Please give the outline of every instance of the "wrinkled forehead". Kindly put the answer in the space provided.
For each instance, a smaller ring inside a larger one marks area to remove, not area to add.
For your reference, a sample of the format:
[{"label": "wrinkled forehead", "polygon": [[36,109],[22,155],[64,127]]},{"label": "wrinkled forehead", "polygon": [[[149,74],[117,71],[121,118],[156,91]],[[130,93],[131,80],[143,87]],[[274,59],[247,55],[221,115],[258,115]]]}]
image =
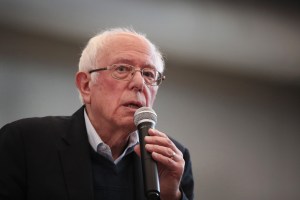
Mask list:
[{"label": "wrinkled forehead", "polygon": [[143,62],[147,65],[153,65],[157,70],[161,71],[163,70],[160,62],[159,61],[159,57],[154,46],[149,41],[142,37],[129,33],[121,33],[109,36],[105,41],[103,47],[99,53],[99,62],[103,64],[103,61],[106,62],[105,64],[113,64],[111,63],[107,63],[110,59],[115,61],[124,59],[130,60],[131,58],[138,62]]}]

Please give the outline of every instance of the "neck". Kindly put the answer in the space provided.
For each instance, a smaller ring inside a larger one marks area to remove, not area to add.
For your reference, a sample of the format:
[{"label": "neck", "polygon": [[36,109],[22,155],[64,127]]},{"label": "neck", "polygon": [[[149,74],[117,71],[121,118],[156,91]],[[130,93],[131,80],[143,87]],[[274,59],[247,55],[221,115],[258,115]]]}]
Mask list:
[{"label": "neck", "polygon": [[[114,160],[116,159],[122,154],[126,147],[127,147],[130,135],[128,133],[120,132],[109,132],[103,131],[103,129],[102,128],[100,132],[96,129],[97,132],[102,141],[110,147],[112,154],[112,156]],[[108,134],[105,134],[106,133]]]},{"label": "neck", "polygon": [[128,128],[120,127],[115,126],[110,123],[109,123],[104,120],[99,119],[95,120],[95,119],[87,109],[87,113],[90,121],[92,125],[103,142],[109,146],[111,150],[112,156],[114,160],[118,158],[123,152],[124,151],[128,144],[129,138],[133,130],[128,130]]}]

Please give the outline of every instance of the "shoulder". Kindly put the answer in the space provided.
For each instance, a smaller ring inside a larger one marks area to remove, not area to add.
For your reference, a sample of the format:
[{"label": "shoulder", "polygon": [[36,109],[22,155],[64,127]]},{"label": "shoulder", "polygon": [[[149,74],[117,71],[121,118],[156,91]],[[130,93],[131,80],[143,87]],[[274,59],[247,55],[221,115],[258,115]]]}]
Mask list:
[{"label": "shoulder", "polygon": [[1,142],[17,143],[17,141],[21,142],[36,141],[37,144],[41,144],[45,141],[57,138],[61,136],[68,128],[70,121],[70,117],[53,116],[53,117],[30,118],[22,119],[7,124],[0,129],[0,138]]},{"label": "shoulder", "polygon": [[43,117],[27,118],[18,120],[7,124],[1,128],[1,134],[10,130],[13,131],[24,131],[28,133],[29,133],[40,130],[41,129],[45,130],[52,129],[66,125],[67,122],[70,121],[70,117],[54,116],[46,116],[48,117]]},{"label": "shoulder", "polygon": [[[81,108],[75,113],[71,116],[54,116],[38,117],[21,119],[7,124],[0,129],[0,136],[9,132],[25,134],[29,136],[30,135],[41,134],[41,133],[45,134],[49,133],[54,134],[59,132],[64,131],[69,128],[72,123],[76,123],[82,121],[83,121],[83,108]],[[74,118],[76,121],[74,122]]]},{"label": "shoulder", "polygon": [[83,107],[80,109],[71,116],[52,116],[40,117],[21,119],[5,125],[5,126],[0,129],[0,145],[9,141],[12,145],[16,141],[28,144],[28,147],[33,144],[39,146],[55,142],[56,143],[62,140],[58,140],[70,133],[74,134],[75,133],[84,131],[84,126]]}]

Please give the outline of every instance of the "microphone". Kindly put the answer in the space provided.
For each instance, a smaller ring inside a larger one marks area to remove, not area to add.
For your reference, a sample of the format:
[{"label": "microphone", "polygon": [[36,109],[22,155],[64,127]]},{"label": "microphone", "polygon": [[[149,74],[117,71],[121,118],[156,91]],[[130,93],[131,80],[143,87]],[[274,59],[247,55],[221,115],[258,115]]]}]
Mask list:
[{"label": "microphone", "polygon": [[160,188],[158,175],[157,164],[152,158],[150,153],[146,151],[145,146],[144,137],[148,135],[148,131],[150,128],[154,128],[157,121],[157,116],[155,112],[152,108],[148,107],[142,107],[138,109],[137,109],[134,115],[134,122],[137,127],[139,138],[140,143],[141,159],[143,175],[145,196],[146,196],[148,200],[159,200],[160,198]]}]

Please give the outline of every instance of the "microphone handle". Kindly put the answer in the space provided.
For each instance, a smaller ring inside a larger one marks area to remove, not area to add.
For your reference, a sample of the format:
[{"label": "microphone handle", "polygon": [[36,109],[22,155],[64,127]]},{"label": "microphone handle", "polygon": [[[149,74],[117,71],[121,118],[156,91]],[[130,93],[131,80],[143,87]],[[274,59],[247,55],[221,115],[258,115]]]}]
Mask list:
[{"label": "microphone handle", "polygon": [[143,173],[144,186],[145,194],[148,200],[159,200],[160,198],[160,188],[158,174],[157,166],[156,162],[152,159],[151,155],[147,150],[146,152],[145,146],[144,137],[148,135],[148,131],[150,128],[154,128],[154,124],[150,122],[142,122],[137,126],[138,130],[140,144],[141,156],[142,169]]}]

